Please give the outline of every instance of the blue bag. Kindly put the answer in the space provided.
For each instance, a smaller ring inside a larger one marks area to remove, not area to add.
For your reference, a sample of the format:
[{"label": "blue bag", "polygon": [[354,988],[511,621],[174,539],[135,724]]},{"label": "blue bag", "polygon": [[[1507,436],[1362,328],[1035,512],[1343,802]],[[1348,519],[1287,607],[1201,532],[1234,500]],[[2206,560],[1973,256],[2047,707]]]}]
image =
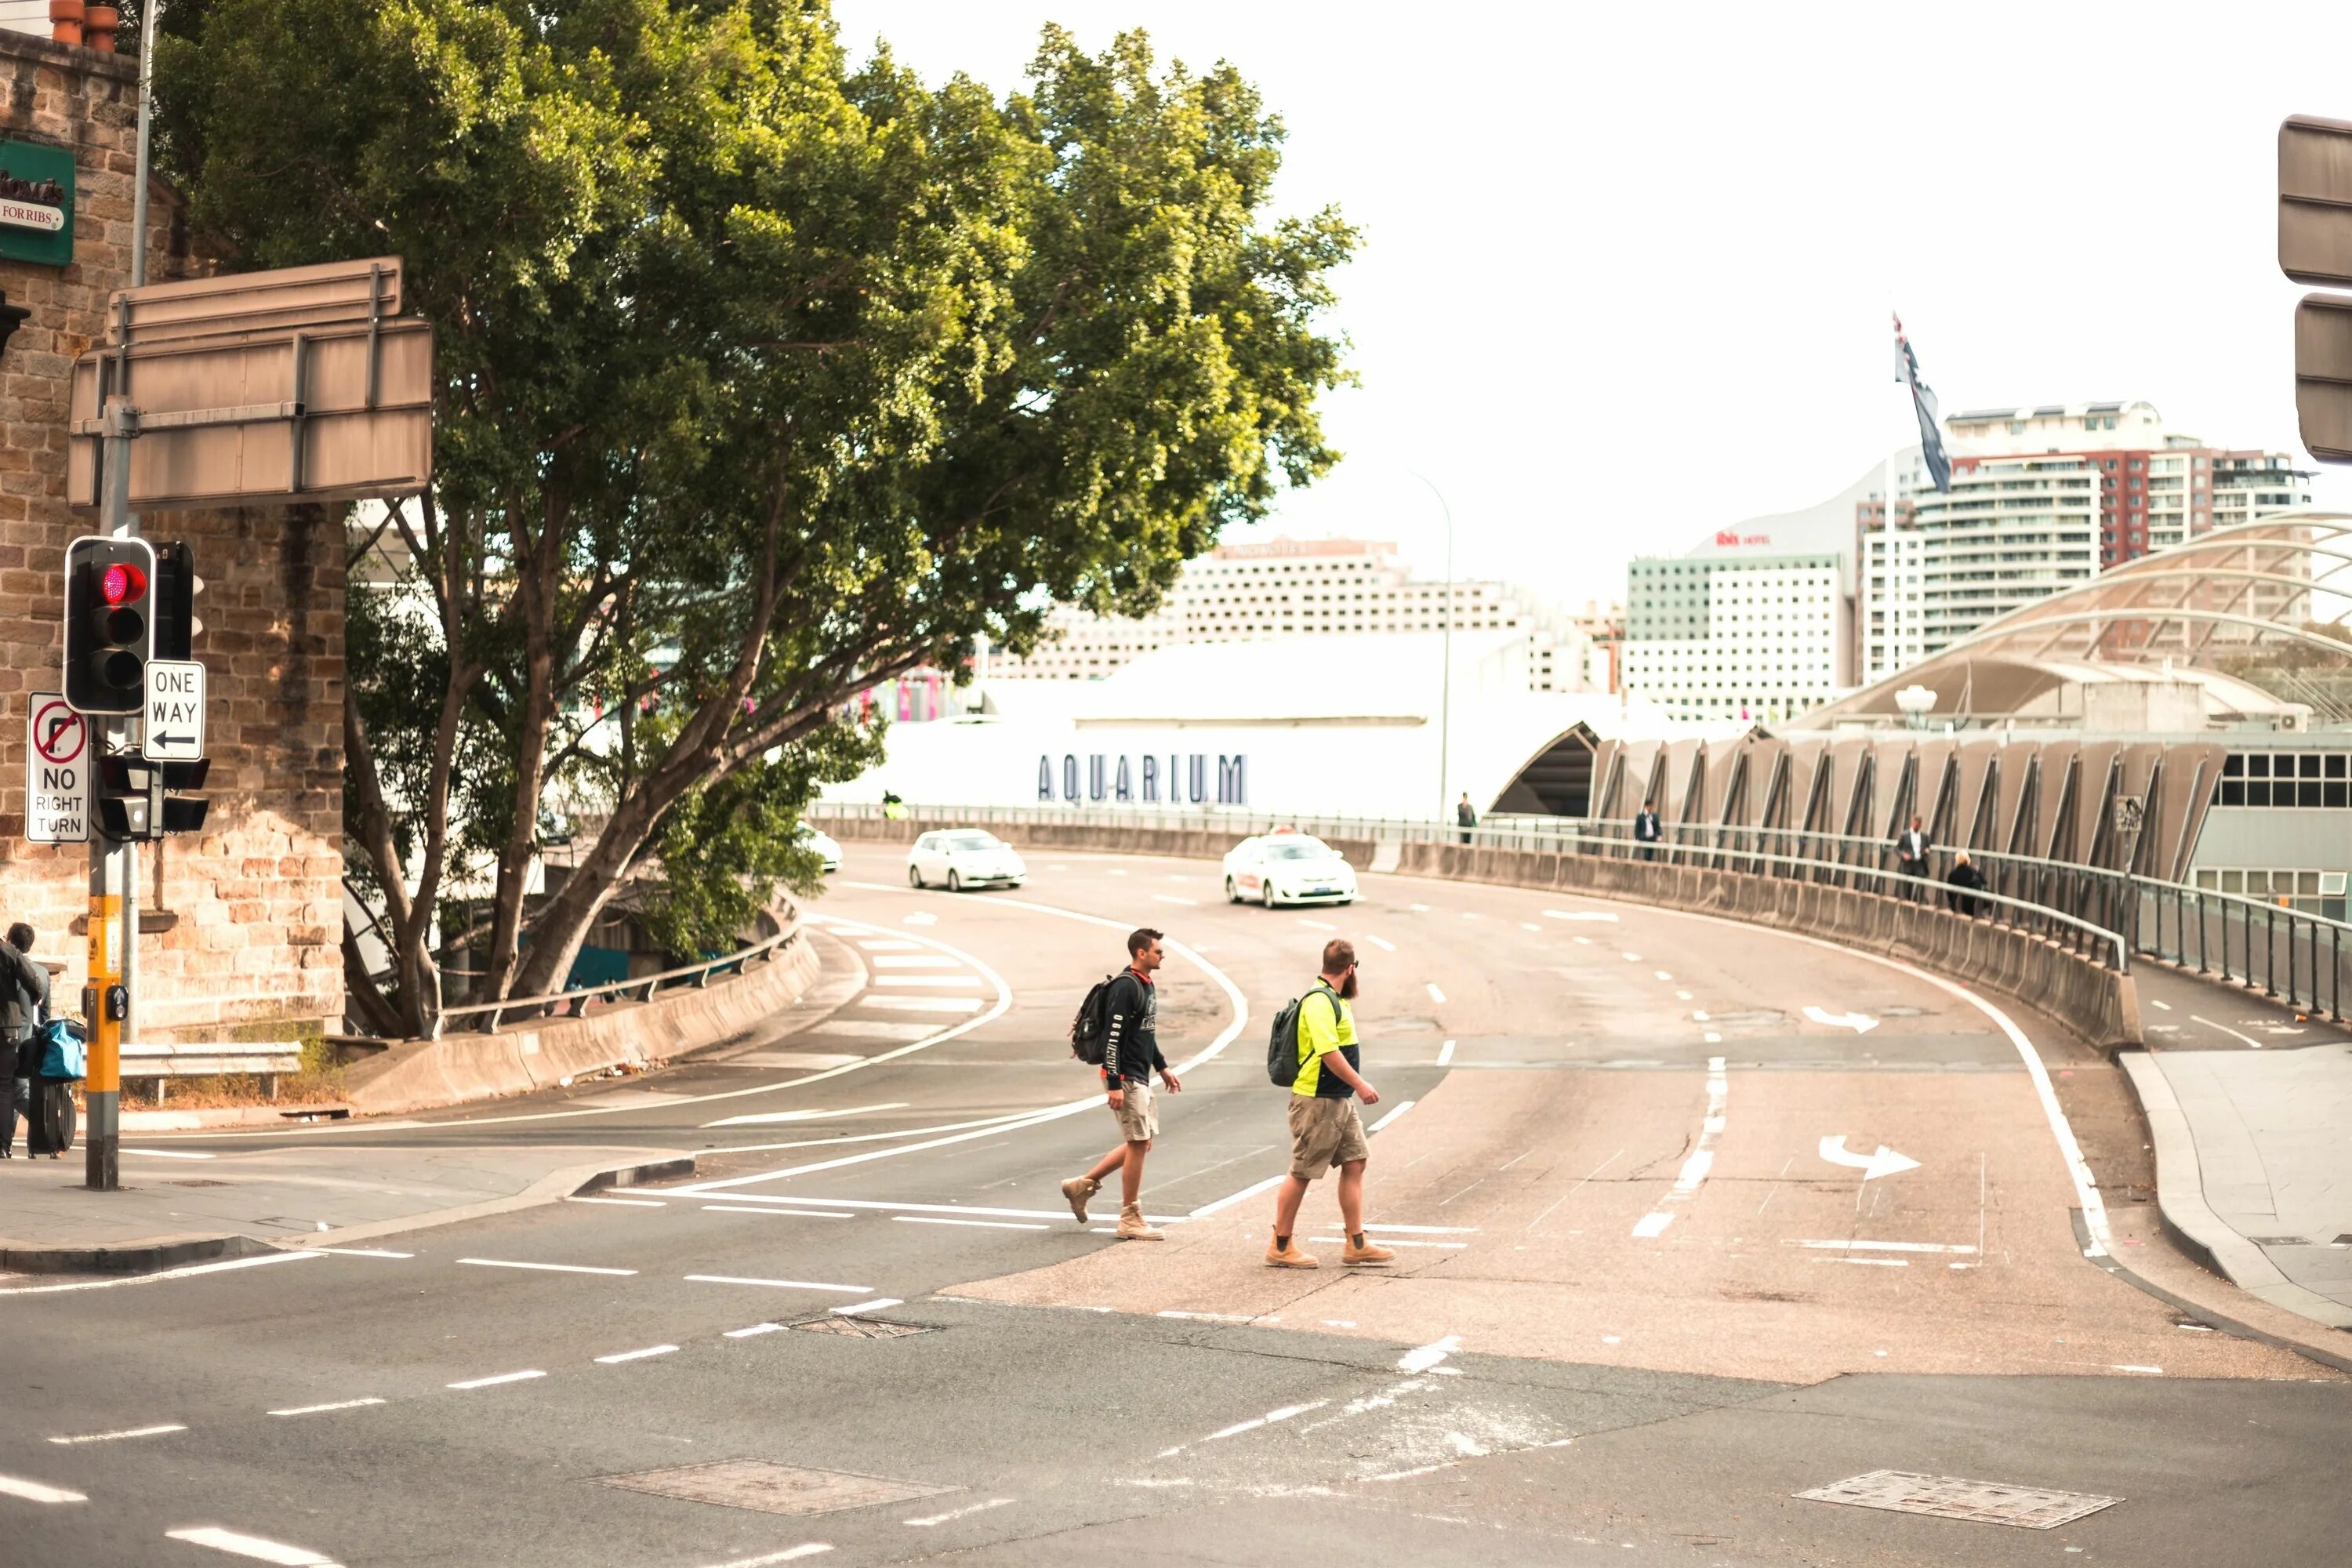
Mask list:
[{"label": "blue bag", "polygon": [[37,1035],[44,1047],[40,1060],[39,1076],[45,1079],[63,1081],[79,1081],[85,1079],[87,1071],[87,1045],[85,1032],[79,1025],[66,1019],[56,1019],[43,1026]]}]

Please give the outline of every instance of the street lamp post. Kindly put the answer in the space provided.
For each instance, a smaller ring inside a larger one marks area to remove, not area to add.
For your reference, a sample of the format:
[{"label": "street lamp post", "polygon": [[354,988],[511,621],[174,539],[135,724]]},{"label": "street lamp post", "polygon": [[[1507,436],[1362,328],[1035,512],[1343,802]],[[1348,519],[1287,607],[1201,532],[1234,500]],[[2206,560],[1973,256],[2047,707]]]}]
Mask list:
[{"label": "street lamp post", "polygon": [[1454,603],[1454,524],[1449,506],[1440,489],[1424,475],[1409,469],[1428,489],[1440,504],[1446,529],[1444,598],[1442,623],[1441,738],[1440,746],[1440,801],[1437,820],[1442,824],[1445,819],[1451,794],[1449,775],[1450,744],[1451,636]]}]

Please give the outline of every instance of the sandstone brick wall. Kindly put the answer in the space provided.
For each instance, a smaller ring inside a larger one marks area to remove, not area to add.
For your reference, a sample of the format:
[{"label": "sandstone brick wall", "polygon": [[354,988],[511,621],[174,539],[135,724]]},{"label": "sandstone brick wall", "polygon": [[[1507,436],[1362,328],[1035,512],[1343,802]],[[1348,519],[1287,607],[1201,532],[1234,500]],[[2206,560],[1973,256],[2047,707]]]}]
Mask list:
[{"label": "sandstone brick wall", "polygon": [[[142,850],[142,910],[173,918],[142,920],[137,1037],[155,1042],[294,1038],[341,1015],[341,734],[344,559],[340,520],[327,509],[255,508],[216,512],[147,514],[142,527],[148,538],[189,540],[204,583],[194,654],[209,667],[210,817],[205,831]],[[65,962],[59,1000],[73,1006],[83,980],[88,853],[83,846],[34,847],[23,841],[26,694],[58,689],[62,559],[68,540],[92,528],[64,505],[67,374],[72,360],[103,334],[106,297],[129,282],[135,161],[136,61],[0,30],[0,138],[71,149],[78,167],[75,262],[61,270],[0,258],[0,292],[33,312],[0,358],[0,921],[26,919],[37,929],[36,956]],[[186,275],[192,263],[171,192],[151,193],[150,279]]]}]

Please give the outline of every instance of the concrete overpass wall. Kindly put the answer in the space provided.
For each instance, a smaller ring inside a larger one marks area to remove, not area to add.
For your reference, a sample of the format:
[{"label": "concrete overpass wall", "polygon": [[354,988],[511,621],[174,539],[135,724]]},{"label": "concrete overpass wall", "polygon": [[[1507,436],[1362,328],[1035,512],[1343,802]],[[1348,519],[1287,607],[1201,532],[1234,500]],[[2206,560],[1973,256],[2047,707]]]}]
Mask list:
[{"label": "concrete overpass wall", "polygon": [[[1327,838],[1360,868],[1570,892],[1661,906],[1807,934],[1899,960],[2021,1000],[2062,1022],[2095,1046],[2109,1051],[2142,1043],[2139,1012],[2132,980],[2039,936],[1927,905],[1802,881],[1717,869],[1578,855],[1418,842],[1402,843]],[[1211,826],[1174,827],[1035,824],[997,826],[1021,847],[1218,859],[1244,836]],[[908,842],[923,832],[968,825],[952,818],[822,818],[822,826],[838,838]]]}]

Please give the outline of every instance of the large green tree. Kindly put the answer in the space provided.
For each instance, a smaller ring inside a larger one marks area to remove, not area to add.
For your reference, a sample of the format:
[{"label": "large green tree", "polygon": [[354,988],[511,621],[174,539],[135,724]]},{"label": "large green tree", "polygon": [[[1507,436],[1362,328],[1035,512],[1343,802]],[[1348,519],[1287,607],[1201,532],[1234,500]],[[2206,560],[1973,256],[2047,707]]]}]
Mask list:
[{"label": "large green tree", "polygon": [[[883,51],[854,62],[820,0],[194,0],[168,13],[156,73],[166,158],[201,229],[239,268],[396,252],[440,348],[436,486],[386,520],[405,574],[355,613],[346,732],[349,838],[396,963],[380,988],[346,942],[356,1013],[383,1027],[423,1027],[437,994],[429,932],[454,865],[477,851],[495,868],[484,984],[493,998],[553,990],[614,893],[656,858],[675,886],[664,927],[682,938],[740,910],[716,884],[792,876],[758,826],[784,831],[814,788],[871,760],[878,739],[845,715],[859,690],[920,665],[961,668],[978,636],[1022,650],[1054,601],[1133,611],[1150,605],[1185,560],[1332,463],[1314,403],[1346,373],[1318,319],[1355,236],[1334,214],[1269,220],[1282,128],[1236,71],[1160,68],[1139,33],[1096,57],[1049,27],[1024,91],[1002,97],[962,77],[927,86]],[[526,901],[550,801],[589,807],[575,867],[547,899]]]}]

